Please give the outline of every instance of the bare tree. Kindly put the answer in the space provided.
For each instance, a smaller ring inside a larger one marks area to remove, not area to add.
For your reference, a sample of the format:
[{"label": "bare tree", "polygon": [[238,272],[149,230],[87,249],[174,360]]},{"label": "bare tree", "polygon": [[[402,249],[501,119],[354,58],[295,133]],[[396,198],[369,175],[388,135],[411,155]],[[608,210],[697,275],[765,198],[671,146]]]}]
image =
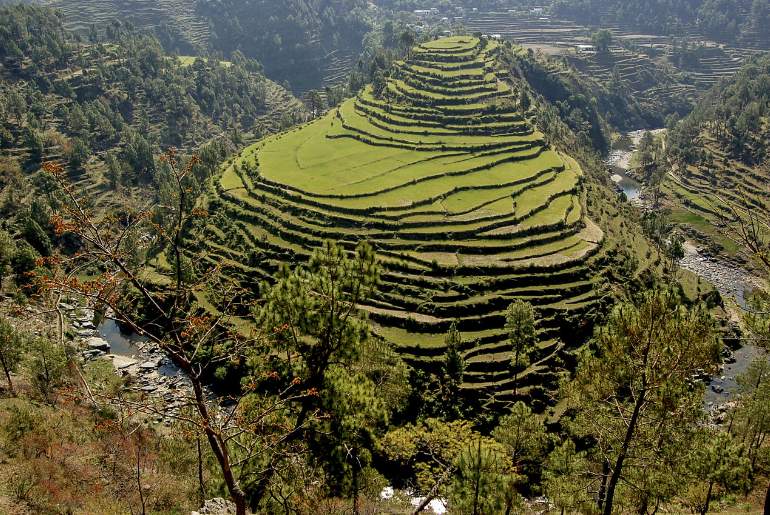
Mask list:
[{"label": "bare tree", "polygon": [[[247,499],[243,484],[251,476],[279,466],[284,455],[303,451],[285,444],[314,419],[315,413],[308,413],[298,425],[286,424],[282,415],[289,405],[306,397],[298,382],[270,395],[258,395],[253,383],[230,397],[226,409],[206,392],[205,381],[219,366],[246,363],[248,355],[259,345],[261,339],[256,330],[247,335],[232,329],[236,311],[249,312],[250,307],[239,304],[241,288],[221,275],[217,267],[201,268],[201,261],[192,261],[189,257],[193,252],[185,238],[186,232],[195,219],[208,217],[206,210],[195,208],[189,193],[188,178],[198,161],[194,155],[182,165],[175,151],[170,150],[161,158],[168,166],[173,185],[173,201],[166,204],[148,205],[144,209],[100,216],[67,180],[62,166],[53,162],[44,163],[43,168],[57,180],[62,192],[61,209],[51,218],[57,234],[68,234],[80,241],[79,252],[47,262],[52,273],[37,278],[43,291],[78,297],[156,344],[172,359],[190,382],[191,391],[185,403],[192,408],[175,418],[193,426],[206,438],[239,515],[246,514]],[[171,277],[152,277],[152,251],[163,248],[172,270]],[[208,294],[218,301],[206,311],[196,307],[196,296]],[[137,409],[164,414],[164,408],[151,403],[137,403]],[[132,309],[140,303],[142,310]]]}]

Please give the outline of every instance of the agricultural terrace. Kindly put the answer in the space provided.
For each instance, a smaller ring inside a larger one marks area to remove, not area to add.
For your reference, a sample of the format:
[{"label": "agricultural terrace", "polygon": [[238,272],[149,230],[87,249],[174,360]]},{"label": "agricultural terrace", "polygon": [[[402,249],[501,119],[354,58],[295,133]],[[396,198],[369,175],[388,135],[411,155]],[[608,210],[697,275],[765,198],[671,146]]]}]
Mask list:
[{"label": "agricultural terrace", "polygon": [[530,121],[532,113],[519,110],[520,93],[496,65],[497,43],[469,37],[450,37],[417,46],[406,61],[397,63],[377,92],[371,85],[318,120],[258,142],[226,165],[207,206],[212,214],[206,233],[208,259],[224,265],[228,272],[249,285],[272,276],[283,261],[302,261],[326,239],[333,239],[352,249],[360,239],[372,242],[384,267],[380,293],[363,306],[377,335],[393,343],[413,366],[439,367],[444,353],[444,336],[452,320],[458,320],[467,365],[464,388],[501,399],[512,397],[512,372],[503,311],[517,298],[531,302],[538,311],[539,346],[519,380],[519,393],[542,399],[557,379],[561,357],[583,337],[574,330],[597,305],[596,271],[606,260],[603,231],[585,216],[582,174],[577,162],[549,146]]},{"label": "agricultural terrace", "polygon": [[725,221],[734,219],[735,213],[751,213],[760,220],[766,220],[770,215],[770,193],[767,186],[770,182],[770,166],[766,163],[752,166],[732,157],[714,135],[704,130],[697,139],[697,143],[702,152],[703,157],[700,163],[683,165],[668,175],[663,190],[668,199],[673,201],[673,220],[688,225],[720,245],[728,255],[734,255],[742,248],[730,237],[726,236],[724,230]]}]

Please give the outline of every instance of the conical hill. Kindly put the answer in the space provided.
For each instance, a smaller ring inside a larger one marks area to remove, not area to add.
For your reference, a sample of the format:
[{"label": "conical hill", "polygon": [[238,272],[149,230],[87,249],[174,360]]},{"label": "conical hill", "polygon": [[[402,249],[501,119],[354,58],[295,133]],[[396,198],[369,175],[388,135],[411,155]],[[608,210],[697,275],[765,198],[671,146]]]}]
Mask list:
[{"label": "conical hill", "polygon": [[364,307],[377,333],[392,343],[415,365],[440,367],[445,332],[455,318],[463,334],[466,371],[464,388],[504,398],[512,393],[511,355],[504,328],[506,307],[517,298],[531,302],[538,310],[539,346],[519,380],[525,393],[554,381],[559,353],[578,342],[567,321],[578,319],[596,303],[592,269],[601,260],[603,233],[584,213],[581,170],[574,160],[547,145],[523,108],[519,89],[498,66],[498,43],[470,37],[449,37],[416,46],[405,61],[396,63],[389,75],[318,119],[250,146],[224,170],[210,207],[231,220],[232,235],[211,226],[209,251],[232,262],[232,273],[251,283],[271,276],[286,259],[303,259],[326,239],[338,240],[351,248],[360,240],[369,240],[377,251],[384,267],[382,291]]}]

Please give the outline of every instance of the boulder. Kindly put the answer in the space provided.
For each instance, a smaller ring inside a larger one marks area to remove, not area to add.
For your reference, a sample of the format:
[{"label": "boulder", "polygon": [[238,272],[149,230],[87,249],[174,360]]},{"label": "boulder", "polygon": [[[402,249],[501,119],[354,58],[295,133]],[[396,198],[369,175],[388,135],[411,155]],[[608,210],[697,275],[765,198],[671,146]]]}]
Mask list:
[{"label": "boulder", "polygon": [[192,512],[192,515],[234,515],[236,512],[235,505],[231,501],[220,498],[213,498],[215,499],[206,500],[202,508],[196,512]]},{"label": "boulder", "polygon": [[110,349],[110,345],[105,339],[98,337],[94,336],[87,339],[85,343],[88,348],[103,351],[108,353]]}]

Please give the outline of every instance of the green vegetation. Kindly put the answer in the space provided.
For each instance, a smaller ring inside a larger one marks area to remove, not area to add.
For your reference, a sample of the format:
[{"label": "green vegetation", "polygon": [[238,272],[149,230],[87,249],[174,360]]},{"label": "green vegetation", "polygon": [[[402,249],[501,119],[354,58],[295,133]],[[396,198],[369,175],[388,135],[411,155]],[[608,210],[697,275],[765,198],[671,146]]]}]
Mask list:
[{"label": "green vegetation", "polygon": [[[186,185],[197,195],[206,179],[237,146],[304,119],[305,113],[301,103],[279,86],[265,78],[258,63],[236,52],[227,66],[212,58],[178,61],[164,52],[157,40],[124,26],[112,27],[109,39],[84,42],[63,28],[61,14],[51,9],[23,5],[0,8],[0,221],[0,229],[11,236],[13,246],[0,237],[0,283],[10,265],[18,272],[38,255],[49,256],[55,246],[71,247],[73,242],[58,237],[50,220],[61,194],[47,176],[39,172],[42,162],[49,160],[65,163],[68,176],[77,189],[89,191],[89,207],[103,212],[119,205],[134,206],[162,199],[169,189],[168,167],[157,158],[162,148],[177,147],[181,153],[196,151],[200,159]],[[31,259],[20,259],[31,252]]]},{"label": "green vegetation", "polygon": [[229,56],[237,50],[263,64],[269,77],[283,84],[290,84],[295,91],[304,91],[344,81],[363,45],[364,36],[371,29],[371,19],[374,14],[363,0],[336,0],[322,3],[305,0],[278,2],[259,0],[227,0],[212,2],[181,0],[46,0],[40,3],[58,9],[58,17],[67,29],[92,42],[111,40],[116,32],[131,28],[156,37],[167,52],[183,55],[205,56],[210,55]]},{"label": "green vegetation", "polygon": [[[227,259],[229,274],[248,284],[255,277],[271,277],[288,255],[303,259],[326,239],[334,239],[350,250],[361,239],[372,243],[384,268],[380,289],[364,306],[376,334],[395,344],[409,362],[427,370],[440,368],[445,348],[441,337],[454,319],[463,335],[462,352],[466,364],[462,390],[473,399],[513,397],[516,383],[521,394],[555,380],[561,353],[580,343],[581,336],[563,330],[569,318],[587,316],[600,300],[593,270],[605,259],[602,230],[585,215],[582,171],[574,160],[548,145],[532,123],[533,110],[521,110],[525,81],[505,80],[497,58],[501,49],[495,42],[469,37],[445,38],[416,46],[407,60],[396,62],[380,85],[366,86],[358,95],[314,121],[246,148],[237,158],[226,164],[206,208],[230,219],[223,225],[213,223],[199,229],[206,236],[208,255]],[[505,327],[505,309],[519,298],[533,304],[537,317],[537,348],[531,352],[529,364],[514,382],[510,363],[513,356]]]},{"label": "green vegetation", "polygon": [[[229,497],[237,513],[400,513],[414,510],[404,492],[423,497],[417,512],[440,498],[452,514],[525,513],[539,496],[565,513],[701,512],[729,506],[767,484],[770,372],[764,356],[737,378],[739,392],[729,403],[708,411],[703,391],[722,360],[719,296],[693,276],[676,270],[684,242],[657,200],[674,190],[698,210],[675,209],[676,219],[706,225],[711,202],[685,181],[666,177],[669,156],[679,172],[709,161],[682,141],[706,134],[725,145],[731,160],[756,173],[766,156],[766,71],[763,63],[717,97],[733,114],[721,125],[700,114],[682,123],[667,145],[645,138],[636,163],[654,195],[652,212],[642,214],[613,189],[598,152],[606,151],[613,119],[639,124],[653,104],[629,102],[628,76],[655,83],[615,50],[621,34],[599,31],[595,61],[619,69],[605,88],[600,77],[585,81],[568,64],[489,37],[459,35],[435,40],[417,39],[407,23],[378,27],[348,85],[305,94],[310,120],[293,129],[291,110],[269,109],[281,98],[256,63],[237,51],[204,59],[165,54],[156,40],[120,22],[88,29],[88,43],[67,33],[51,10],[19,7],[0,10],[0,143],[0,230],[0,512],[173,513],[192,510],[211,496]],[[203,31],[220,45],[270,47],[279,60],[296,55],[321,66],[313,49],[345,46],[358,37],[356,24],[375,9],[356,0],[326,4],[223,1],[198,4],[197,17],[218,7],[222,23],[178,33],[186,38]],[[104,356],[93,326],[105,316],[147,339],[138,362],[126,366],[127,356]],[[756,312],[744,320],[753,337],[768,337],[768,294],[760,290],[749,299]],[[767,245],[761,238],[749,246],[768,268]],[[342,38],[339,11],[348,8],[349,34]],[[179,375],[161,377],[160,355]],[[398,489],[392,500],[380,499],[386,484]],[[318,68],[309,65],[303,80],[315,81]],[[158,0],[160,14],[177,0]],[[264,15],[290,11],[285,20]],[[191,15],[186,3],[177,16]]]},{"label": "green vegetation", "polygon": [[[766,220],[770,211],[770,194],[766,186],[770,178],[770,130],[768,104],[770,93],[768,82],[770,75],[770,60],[766,55],[748,62],[731,80],[720,84],[711,90],[694,111],[670,130],[667,139],[667,157],[674,169],[663,184],[663,191],[669,203],[673,205],[675,218],[715,243],[731,255],[742,249],[740,235],[725,232],[727,226],[740,220]],[[767,234],[767,226],[762,222],[756,227],[760,234]]]}]

